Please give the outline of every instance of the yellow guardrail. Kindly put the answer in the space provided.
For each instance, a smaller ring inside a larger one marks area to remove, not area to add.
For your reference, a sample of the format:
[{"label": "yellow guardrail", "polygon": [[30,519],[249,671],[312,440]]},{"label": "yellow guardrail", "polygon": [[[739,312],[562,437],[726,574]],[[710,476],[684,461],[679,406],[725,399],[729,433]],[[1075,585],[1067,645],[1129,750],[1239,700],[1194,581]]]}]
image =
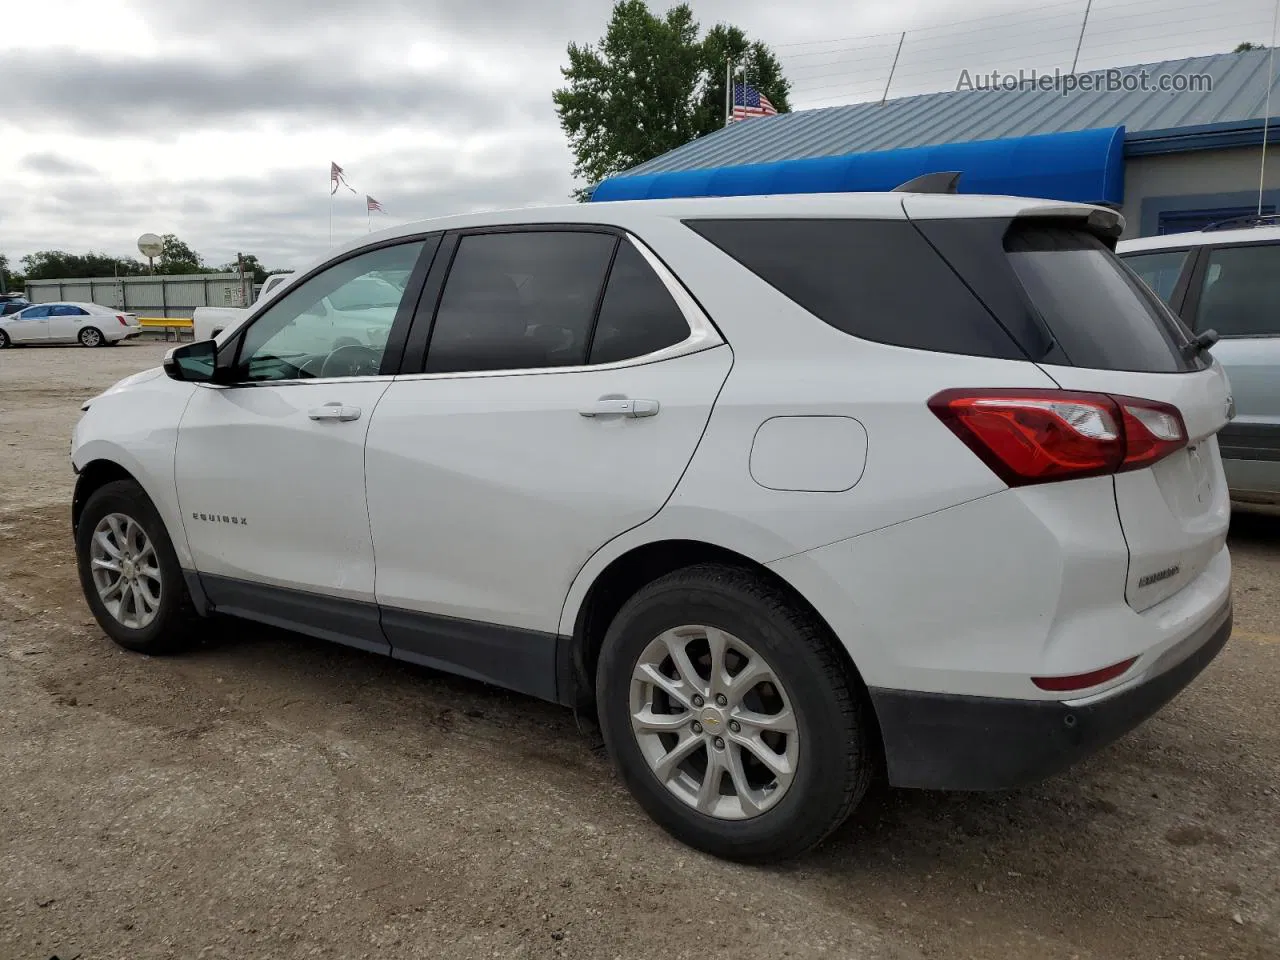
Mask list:
[{"label": "yellow guardrail", "polygon": [[176,317],[171,318],[159,317],[138,317],[138,323],[142,328],[162,328],[193,329],[193,322],[192,318]]}]

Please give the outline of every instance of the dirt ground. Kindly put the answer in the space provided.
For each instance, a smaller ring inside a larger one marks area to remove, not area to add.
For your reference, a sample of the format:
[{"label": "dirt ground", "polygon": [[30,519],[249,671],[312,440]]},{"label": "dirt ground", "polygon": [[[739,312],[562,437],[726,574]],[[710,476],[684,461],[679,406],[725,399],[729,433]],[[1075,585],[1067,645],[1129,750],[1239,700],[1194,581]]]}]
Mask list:
[{"label": "dirt ground", "polygon": [[875,790],[849,823],[813,855],[787,868],[751,869],[713,860],[673,842],[646,818],[619,785],[594,737],[579,732],[570,713],[540,702],[280,631],[234,624],[193,654],[158,660],[122,652],[103,637],[80,597],[70,544],[68,439],[82,401],[121,377],[159,362],[164,345],[139,342],[110,349],[33,348],[0,352],[0,959],[308,957],[839,958],[1278,958],[1280,946],[1280,517],[1237,513],[1230,537],[1236,568],[1236,635],[1223,654],[1193,686],[1147,724],[1078,768],[1033,789],[995,796]]}]

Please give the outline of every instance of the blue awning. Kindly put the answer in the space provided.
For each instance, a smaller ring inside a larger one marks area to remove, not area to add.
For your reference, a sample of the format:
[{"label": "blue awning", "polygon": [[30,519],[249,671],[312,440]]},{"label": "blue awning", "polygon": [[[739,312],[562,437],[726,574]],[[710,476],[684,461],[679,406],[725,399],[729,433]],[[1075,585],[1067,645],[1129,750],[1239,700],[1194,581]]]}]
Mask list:
[{"label": "blue awning", "polygon": [[959,193],[1009,195],[1119,205],[1123,199],[1123,156],[1124,130],[1123,126],[1063,133],[935,145],[828,157],[799,158],[769,163],[610,177],[597,185],[590,199],[601,201],[681,197],[887,191],[918,176],[939,171],[962,171]]}]

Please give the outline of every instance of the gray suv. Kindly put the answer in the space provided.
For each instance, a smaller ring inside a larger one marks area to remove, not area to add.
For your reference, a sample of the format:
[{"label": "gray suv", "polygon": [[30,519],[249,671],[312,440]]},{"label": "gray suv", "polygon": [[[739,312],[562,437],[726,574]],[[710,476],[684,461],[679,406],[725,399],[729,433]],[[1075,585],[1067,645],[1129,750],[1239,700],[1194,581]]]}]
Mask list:
[{"label": "gray suv", "polygon": [[1280,504],[1280,217],[1262,216],[1224,222],[1197,232],[1164,235],[1120,242],[1116,252],[1197,334],[1214,329],[1221,338],[1211,349],[1228,373],[1236,409],[1236,418],[1219,432],[1218,439],[1232,498],[1241,502]]}]

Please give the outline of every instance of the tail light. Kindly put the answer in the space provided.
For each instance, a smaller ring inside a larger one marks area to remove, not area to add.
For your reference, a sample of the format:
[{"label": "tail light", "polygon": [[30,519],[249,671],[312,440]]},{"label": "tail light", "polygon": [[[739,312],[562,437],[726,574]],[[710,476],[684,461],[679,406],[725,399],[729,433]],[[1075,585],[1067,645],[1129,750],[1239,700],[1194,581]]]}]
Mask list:
[{"label": "tail light", "polygon": [[1171,405],[1125,396],[1056,390],[1017,389],[1013,390],[946,390],[930,399],[930,410],[1006,483],[1015,486],[1095,476],[1148,467],[1187,444],[1187,433],[1180,412]]},{"label": "tail light", "polygon": [[125,315],[117,315],[116,318],[121,325],[127,325],[127,321]]}]

